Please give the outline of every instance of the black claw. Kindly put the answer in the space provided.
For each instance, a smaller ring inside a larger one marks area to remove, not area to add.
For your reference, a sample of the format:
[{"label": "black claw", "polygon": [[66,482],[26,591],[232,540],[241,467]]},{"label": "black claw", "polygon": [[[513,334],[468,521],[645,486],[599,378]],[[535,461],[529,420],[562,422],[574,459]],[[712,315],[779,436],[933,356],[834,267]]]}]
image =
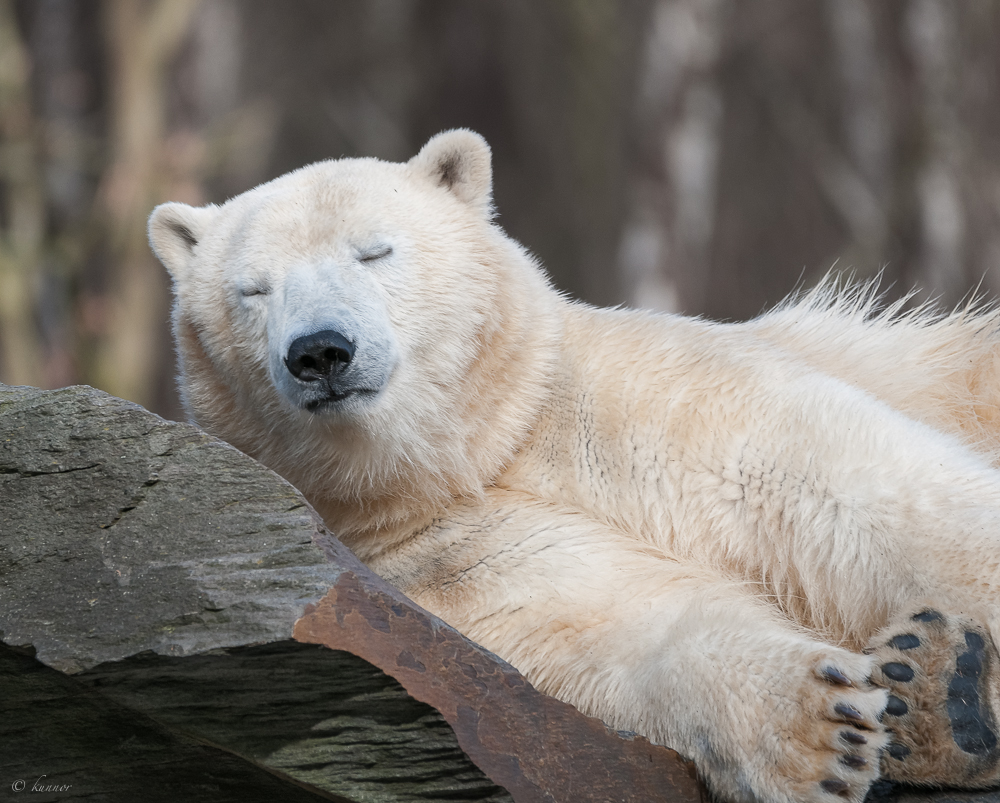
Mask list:
[{"label": "black claw", "polygon": [[848,754],[841,757],[840,761],[844,765],[854,769],[859,769],[867,766],[867,760],[861,756],[853,754]]},{"label": "black claw", "polygon": [[923,622],[930,622],[942,620],[944,616],[939,612],[932,609],[926,610],[915,614],[912,618],[913,620]]},{"label": "black claw", "polygon": [[920,640],[916,635],[910,634],[902,634],[894,637],[888,642],[888,646],[896,648],[900,650],[908,650],[918,648],[921,644]]},{"label": "black claw", "polygon": [[825,791],[834,794],[841,795],[849,789],[849,785],[843,780],[836,778],[830,778],[822,781],[820,785]]},{"label": "black claw", "polygon": [[862,745],[867,744],[867,738],[863,735],[855,731],[842,731],[840,735],[843,740],[851,744],[858,745]]},{"label": "black claw", "polygon": [[910,666],[901,663],[893,662],[882,665],[882,671],[885,676],[898,682],[908,682],[912,680],[914,676],[914,671]]},{"label": "black claw", "polygon": [[853,685],[850,679],[835,667],[828,667],[823,670],[824,677],[830,682],[836,685],[847,686],[851,686]]},{"label": "black claw", "polygon": [[908,706],[903,700],[895,696],[891,695],[888,698],[888,702],[884,712],[894,716],[904,716],[908,711]]},{"label": "black claw", "polygon": [[834,709],[836,713],[851,721],[855,721],[859,722],[863,720],[863,716],[857,709],[850,705],[845,703],[837,703]]},{"label": "black claw", "polygon": [[894,743],[887,746],[886,750],[891,757],[900,761],[910,754],[911,750],[902,744]]}]

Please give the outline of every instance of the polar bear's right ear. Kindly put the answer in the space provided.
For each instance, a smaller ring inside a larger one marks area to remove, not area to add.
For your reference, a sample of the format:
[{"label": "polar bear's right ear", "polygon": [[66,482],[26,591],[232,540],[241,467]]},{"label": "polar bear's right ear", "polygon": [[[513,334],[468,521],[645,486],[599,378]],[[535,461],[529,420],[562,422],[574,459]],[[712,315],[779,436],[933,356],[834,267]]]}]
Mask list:
[{"label": "polar bear's right ear", "polygon": [[486,216],[492,215],[492,175],[490,147],[482,136],[467,129],[455,129],[438,134],[431,138],[409,163],[414,169],[426,175],[437,184],[449,190],[462,201],[478,209]]},{"label": "polar bear's right ear", "polygon": [[148,235],[151,246],[155,254],[175,280],[180,279],[191,260],[194,250],[206,233],[218,210],[215,206],[195,208],[181,203],[170,202],[159,205],[151,213],[148,224]]}]

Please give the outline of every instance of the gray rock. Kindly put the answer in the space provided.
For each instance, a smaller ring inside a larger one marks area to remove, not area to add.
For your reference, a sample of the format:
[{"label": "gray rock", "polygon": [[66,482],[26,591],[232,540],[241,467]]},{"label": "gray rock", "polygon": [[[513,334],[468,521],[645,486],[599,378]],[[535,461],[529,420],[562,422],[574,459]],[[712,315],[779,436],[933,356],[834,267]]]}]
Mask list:
[{"label": "gray rock", "polygon": [[70,677],[45,666],[27,655],[0,644],[0,800],[24,799],[44,803],[133,803],[175,803],[179,801],[211,801],[215,803],[302,803],[334,800],[350,803],[351,799],[332,795],[266,769],[230,751],[174,731],[159,722],[95,691],[77,677]]},{"label": "gray rock", "polygon": [[70,673],[146,650],[179,657],[215,648],[288,639],[306,603],[322,597],[341,572],[313,542],[319,521],[294,487],[233,448],[188,425],[165,421],[137,406],[84,386],[49,392],[0,386],[0,638],[8,644],[32,644],[43,663]]},{"label": "gray rock", "polygon": [[350,653],[284,640],[264,645],[231,648],[179,659],[146,652],[121,661],[105,663],[77,675],[73,678],[120,704],[144,712],[177,733],[192,733],[267,767],[351,800],[391,800],[395,803],[413,803],[441,799],[505,803],[511,796],[483,774],[460,748],[453,731],[437,710],[410,697],[395,679]]}]

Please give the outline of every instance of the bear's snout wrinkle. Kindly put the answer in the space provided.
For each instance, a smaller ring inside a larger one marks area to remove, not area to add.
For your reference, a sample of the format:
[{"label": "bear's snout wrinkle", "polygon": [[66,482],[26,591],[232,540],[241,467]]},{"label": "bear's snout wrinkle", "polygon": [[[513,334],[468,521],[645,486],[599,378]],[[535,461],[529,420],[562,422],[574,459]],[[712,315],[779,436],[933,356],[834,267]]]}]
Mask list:
[{"label": "bear's snout wrinkle", "polygon": [[296,379],[306,382],[314,382],[335,377],[351,363],[355,353],[355,346],[342,334],[333,330],[325,330],[295,339],[290,345],[285,361],[286,368]]}]

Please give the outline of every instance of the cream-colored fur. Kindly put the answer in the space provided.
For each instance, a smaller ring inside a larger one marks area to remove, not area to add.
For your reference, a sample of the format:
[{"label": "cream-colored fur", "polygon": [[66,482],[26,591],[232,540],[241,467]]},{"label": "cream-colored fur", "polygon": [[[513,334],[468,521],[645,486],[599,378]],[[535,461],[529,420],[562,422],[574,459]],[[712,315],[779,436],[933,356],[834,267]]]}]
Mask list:
[{"label": "cream-colored fur", "polygon": [[[633,311],[596,309],[558,296],[532,258],[491,221],[490,150],[470,131],[435,136],[409,164],[347,159],[311,165],[215,207],[160,206],[150,219],[150,241],[175,280],[174,330],[182,363],[181,387],[191,419],[272,467],[300,488],[341,538],[369,565],[425,607],[518,667],[536,686],[617,727],[638,731],[693,758],[716,794],[737,801],[860,800],[880,772],[880,751],[888,745],[909,745],[904,759],[881,756],[883,774],[919,782],[990,783],[1000,775],[996,755],[975,753],[972,770],[950,739],[947,683],[963,628],[1000,637],[999,315],[993,311],[877,313],[870,290],[840,292],[831,285],[748,323],[727,324]],[[357,351],[330,380],[296,379],[285,364],[297,339],[335,328]],[[908,707],[937,713],[942,733],[918,738],[882,709],[910,687],[880,678],[885,662],[908,657],[920,675]],[[939,610],[949,626],[914,653],[890,652],[885,639],[917,628],[914,613]],[[1000,696],[992,659],[980,684],[987,730]],[[942,680],[925,679],[920,661],[940,668]],[[927,750],[956,758],[927,763]]]}]

